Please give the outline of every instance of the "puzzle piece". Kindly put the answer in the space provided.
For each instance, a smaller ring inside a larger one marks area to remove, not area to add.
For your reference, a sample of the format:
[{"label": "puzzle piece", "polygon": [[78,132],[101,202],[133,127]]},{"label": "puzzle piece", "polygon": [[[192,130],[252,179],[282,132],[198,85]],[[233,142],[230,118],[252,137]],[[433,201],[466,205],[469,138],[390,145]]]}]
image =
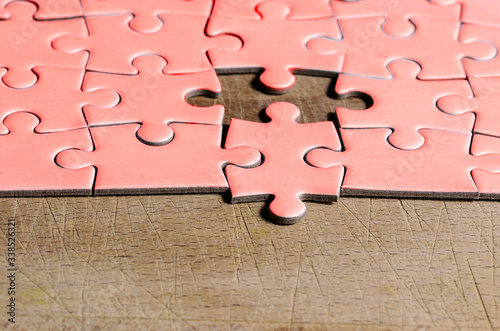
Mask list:
[{"label": "puzzle piece", "polygon": [[[91,104],[102,107],[111,107],[119,102],[119,95],[113,91],[82,92],[81,87],[85,73],[84,69],[59,68],[51,67],[35,67],[34,71],[39,78],[37,84],[29,88],[20,90],[11,88],[0,83],[0,94],[2,98],[0,105],[0,121],[11,113],[22,110],[36,114],[41,121],[37,128],[38,133],[70,130],[87,126],[82,109],[84,105]],[[7,134],[8,130],[4,125],[0,123],[0,134]],[[4,75],[6,69],[0,69],[0,78]]]},{"label": "puzzle piece", "polygon": [[212,66],[206,55],[208,49],[217,48],[236,50],[241,47],[241,42],[237,37],[225,35],[213,38],[207,37],[204,33],[207,18],[203,16],[174,14],[160,14],[160,19],[164,21],[164,26],[160,31],[150,34],[139,34],[128,27],[133,15],[123,15],[87,18],[90,35],[84,38],[78,38],[64,37],[55,41],[55,48],[71,53],[87,50],[91,53],[87,68],[89,70],[121,74],[137,74],[136,68],[132,64],[133,60],[140,55],[149,54],[155,54],[164,57],[168,62],[168,67],[165,73],[171,74],[188,73],[212,70]]},{"label": "puzzle piece", "polygon": [[371,0],[349,1],[332,0],[332,7],[337,18],[354,18],[383,15],[387,17],[387,21],[383,28],[384,31],[391,36],[404,38],[412,35],[415,31],[415,27],[409,20],[415,17],[424,17],[434,19],[459,21],[461,8],[459,4],[454,4],[446,6],[437,5],[425,0],[396,1],[392,0]]},{"label": "puzzle piece", "polygon": [[[472,175],[480,194],[480,198],[489,198],[496,199],[500,198],[500,174],[498,170],[494,173],[477,169],[472,171]],[[478,134],[474,134],[471,147],[471,153],[475,155],[486,155],[491,154],[496,155],[500,155],[500,138]]]},{"label": "puzzle piece", "polygon": [[319,71],[340,71],[343,59],[342,55],[321,56],[307,50],[306,45],[307,41],[317,36],[327,36],[340,39],[341,35],[336,19],[324,19],[297,21],[289,20],[290,9],[285,3],[271,2],[264,2],[257,7],[257,11],[262,15],[262,19],[239,19],[215,16],[210,19],[207,29],[208,34],[214,36],[226,33],[236,34],[243,39],[243,48],[236,52],[226,52],[215,50],[209,50],[209,56],[216,70],[223,73],[259,72],[261,68],[265,69],[259,78],[267,91],[283,93],[293,87],[295,81],[294,72],[305,72],[309,74]]},{"label": "puzzle piece", "polygon": [[82,4],[87,16],[100,15],[134,14],[134,17],[130,23],[131,28],[138,32],[145,33],[152,33],[158,31],[162,28],[163,23],[159,17],[160,14],[167,13],[177,13],[197,15],[201,15],[208,18],[212,9],[212,0],[150,0],[146,1],[128,0],[82,0]]},{"label": "puzzle piece", "polygon": [[[72,18],[76,17],[83,16],[83,11],[79,0],[55,0],[51,1],[43,0],[29,0],[38,6],[38,10],[34,15],[35,18],[41,20],[51,19]],[[10,14],[6,7],[8,4],[17,0],[0,0],[0,19],[10,19]]]},{"label": "puzzle piece", "polygon": [[497,49],[497,54],[494,59],[487,61],[476,61],[472,59],[466,58],[463,59],[463,64],[468,76],[483,77],[500,76],[500,54],[498,53],[498,49],[500,46],[500,27],[492,27],[467,24],[463,24],[460,37],[462,42],[487,41],[495,45]]},{"label": "puzzle piece", "polygon": [[[257,5],[267,0],[214,0],[214,7],[212,16],[222,17],[228,17],[244,19],[259,19],[260,16],[256,10]],[[319,19],[333,16],[330,0],[317,0],[313,1],[293,0],[286,0],[285,3],[289,5],[290,9],[289,19],[295,20],[302,19]]]},{"label": "puzzle piece", "polygon": [[18,196],[63,195],[85,195],[90,194],[94,176],[93,169],[83,169],[72,172],[57,166],[54,162],[57,153],[64,149],[75,148],[92,148],[92,142],[88,129],[84,129],[46,134],[38,134],[33,131],[39,122],[35,115],[25,112],[16,112],[8,116],[3,123],[9,130],[8,134],[0,136],[0,185],[0,196]]},{"label": "puzzle piece", "polygon": [[136,134],[140,127],[140,124],[124,124],[126,125],[95,127],[90,129],[94,141],[95,149],[89,152],[70,150],[61,152],[57,157],[57,163],[66,168],[74,169],[78,168],[97,167],[97,173],[95,187],[95,194],[138,193],[151,193],[224,192],[228,187],[222,168],[229,163],[244,166],[251,166],[259,163],[261,157],[258,151],[249,147],[242,147],[231,149],[224,149],[220,147],[222,130],[222,126],[190,124],[171,124],[171,128],[175,133],[175,137],[170,143],[160,146],[154,146],[143,144],[136,138]]},{"label": "puzzle piece", "polygon": [[417,63],[410,61],[396,61],[389,64],[389,69],[393,74],[393,79],[383,80],[340,74],[336,86],[336,92],[340,95],[355,95],[359,91],[372,96],[373,105],[365,110],[354,110],[343,108],[337,108],[337,115],[342,128],[391,128],[395,131],[389,137],[389,142],[394,146],[401,149],[416,149],[424,144],[424,140],[418,130],[423,129],[435,129],[467,133],[471,133],[474,125],[474,115],[470,113],[457,116],[444,113],[437,108],[436,103],[440,97],[453,94],[457,94],[467,97],[472,97],[472,92],[467,80],[427,81],[415,79],[421,69]]},{"label": "puzzle piece", "polygon": [[471,23],[483,25],[487,25],[500,26],[500,2],[496,0],[481,0],[483,1],[475,0],[432,0],[432,2],[443,5],[458,4],[462,4],[462,14],[461,21],[467,23]]},{"label": "puzzle piece", "polygon": [[111,109],[104,109],[93,107],[85,107],[84,112],[89,125],[106,125],[120,123],[140,122],[142,125],[138,132],[138,136],[145,142],[154,143],[159,143],[171,140],[174,134],[168,124],[175,122],[185,122],[222,125],[225,108],[221,105],[216,105],[209,107],[195,107],[186,102],[186,97],[197,94],[205,94],[209,91],[218,95],[221,91],[221,87],[215,71],[209,71],[179,75],[167,75],[162,73],[167,63],[163,58],[155,56],[143,56],[137,58],[132,62],[138,71],[138,75],[128,76],[91,72],[86,75],[83,87],[85,91],[105,89],[113,89],[121,95],[121,101],[117,106]]},{"label": "puzzle piece", "polygon": [[258,167],[250,169],[243,169],[232,166],[225,168],[232,195],[232,202],[262,201],[269,197],[274,196],[269,208],[271,218],[275,221],[284,224],[292,224],[300,220],[304,217],[306,209],[302,200],[335,201],[338,194],[344,171],[342,166],[335,167],[330,169],[318,169],[310,166],[304,162],[304,157],[310,149],[322,146],[334,149],[341,149],[341,145],[332,122],[324,122],[308,124],[301,124],[294,122],[300,116],[300,110],[294,105],[284,102],[280,102],[269,105],[266,112],[272,121],[268,123],[254,123],[232,118],[226,142],[226,148],[233,148],[239,146],[250,146],[259,149],[264,157],[264,163]]},{"label": "puzzle piece", "polygon": [[[444,131],[423,129],[419,132],[424,136],[425,142],[423,146],[415,150],[400,150],[392,147],[386,142],[391,133],[390,129],[369,129],[363,130],[341,129],[341,136],[345,146],[345,151],[341,153],[326,149],[317,149],[310,152],[307,157],[308,163],[321,168],[335,167],[342,165],[346,167],[346,173],[342,187],[342,194],[351,195],[375,195],[391,197],[435,197],[476,198],[478,194],[470,172],[475,169],[481,169],[487,171],[500,171],[500,155],[494,155],[474,156],[469,153],[472,135]],[[336,187],[337,182],[333,181],[332,186]]]},{"label": "puzzle piece", "polygon": [[474,112],[476,116],[476,120],[474,128],[474,132],[496,136],[500,136],[500,77],[493,77],[483,78],[469,77],[469,81],[474,92],[474,97],[459,96],[455,95],[446,96],[438,100],[438,107],[444,111],[453,114],[463,114],[469,112]]},{"label": "puzzle piece", "polygon": [[70,35],[77,35],[82,36],[86,35],[86,27],[83,18],[77,19],[54,21],[33,21],[33,15],[38,8],[32,3],[23,1],[10,3],[6,7],[11,16],[7,21],[0,21],[0,44],[2,48],[0,55],[0,67],[5,67],[9,70],[3,77],[4,84],[16,88],[26,88],[36,83],[37,77],[31,70],[36,66],[52,66],[70,68],[84,68],[87,60],[87,55],[83,53],[70,55],[54,50],[51,45],[52,41],[59,36]]},{"label": "puzzle piece", "polygon": [[413,59],[423,67],[418,76],[419,79],[429,80],[466,78],[466,75],[461,61],[465,57],[469,57],[479,60],[488,60],[494,58],[497,52],[494,46],[486,42],[479,42],[463,43],[458,41],[461,22],[441,20],[430,20],[422,18],[414,18],[413,21],[417,27],[415,33],[411,38],[401,39],[393,38],[385,34],[381,29],[385,21],[385,17],[368,17],[353,19],[339,19],[344,36],[343,40],[337,41],[325,38],[316,38],[307,43],[307,47],[316,53],[325,55],[330,54],[336,59],[339,52],[346,54],[342,72],[356,75],[380,78],[390,79],[391,75],[387,69],[389,63],[398,59]]}]

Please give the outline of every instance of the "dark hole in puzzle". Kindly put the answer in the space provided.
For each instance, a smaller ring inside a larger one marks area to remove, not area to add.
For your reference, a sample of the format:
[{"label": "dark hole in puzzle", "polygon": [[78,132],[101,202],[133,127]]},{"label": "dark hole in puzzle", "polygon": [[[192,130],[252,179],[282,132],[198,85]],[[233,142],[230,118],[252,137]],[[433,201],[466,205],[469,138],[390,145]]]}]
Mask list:
[{"label": "dark hole in puzzle", "polygon": [[[222,87],[222,93],[216,98],[205,95],[199,95],[187,98],[187,103],[202,107],[206,107],[221,103],[226,109],[224,121],[224,125],[229,125],[231,117],[257,122],[265,122],[269,121],[264,111],[271,103],[285,101],[297,105],[301,110],[301,117],[298,122],[305,123],[324,121],[333,121],[338,125],[334,115],[336,107],[342,107],[359,110],[369,108],[373,102],[369,96],[361,93],[340,96],[335,93],[335,78],[300,75],[296,75],[296,84],[288,93],[275,95],[266,93],[256,87],[257,74],[225,74],[219,76]],[[248,110],[255,109],[254,113]]]}]

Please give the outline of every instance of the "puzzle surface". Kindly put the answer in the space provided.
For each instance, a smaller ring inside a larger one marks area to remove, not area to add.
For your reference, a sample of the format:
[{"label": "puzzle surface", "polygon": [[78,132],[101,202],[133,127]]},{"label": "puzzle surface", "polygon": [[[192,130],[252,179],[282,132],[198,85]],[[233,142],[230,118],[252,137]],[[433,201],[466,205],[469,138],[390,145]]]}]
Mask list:
[{"label": "puzzle surface", "polygon": [[[307,211],[303,201],[334,201],[340,196],[432,197],[500,199],[500,1],[494,0],[358,0],[148,0],[144,2],[109,0],[22,1],[0,0],[0,96],[0,150],[0,196],[231,192],[232,203],[269,200],[269,217],[277,223],[292,224],[302,219]],[[281,102],[267,105],[268,122],[258,123],[233,118],[226,135],[223,128],[224,106],[196,107],[186,101],[193,95],[217,96],[223,93],[217,74],[258,72],[261,92],[284,94],[294,87],[295,74],[318,75],[334,78],[336,99],[355,96],[365,99],[369,106],[363,110],[340,108],[317,123],[298,123],[301,111],[291,103]]]}]

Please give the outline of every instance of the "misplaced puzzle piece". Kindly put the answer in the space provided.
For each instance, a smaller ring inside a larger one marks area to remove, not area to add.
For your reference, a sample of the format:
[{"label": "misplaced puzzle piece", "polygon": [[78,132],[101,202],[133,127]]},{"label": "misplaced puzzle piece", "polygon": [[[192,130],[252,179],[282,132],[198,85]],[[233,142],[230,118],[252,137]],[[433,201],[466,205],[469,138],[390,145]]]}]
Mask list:
[{"label": "misplaced puzzle piece", "polygon": [[263,154],[264,162],[258,167],[250,169],[244,169],[232,166],[225,168],[232,196],[232,202],[261,201],[273,197],[269,207],[270,217],[275,221],[282,224],[292,224],[297,222],[305,216],[306,209],[302,200],[333,201],[337,199],[344,171],[342,166],[334,167],[330,169],[320,169],[312,167],[305,162],[304,158],[308,151],[321,146],[341,150],[341,145],[332,122],[325,122],[306,124],[296,123],[301,111],[294,105],[284,102],[272,103],[265,112],[272,120],[268,123],[255,123],[232,118],[226,142],[226,148],[233,148],[241,146],[250,146],[256,148]]}]

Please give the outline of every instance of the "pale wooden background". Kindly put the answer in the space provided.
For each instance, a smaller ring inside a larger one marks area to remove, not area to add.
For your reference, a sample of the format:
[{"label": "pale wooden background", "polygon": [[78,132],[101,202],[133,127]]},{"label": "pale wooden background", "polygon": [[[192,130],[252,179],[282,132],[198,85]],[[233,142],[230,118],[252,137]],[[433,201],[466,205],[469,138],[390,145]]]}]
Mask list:
[{"label": "pale wooden background", "polygon": [[[18,258],[17,328],[11,327],[4,312],[0,311],[0,328],[27,330],[392,330],[485,330],[500,329],[498,274],[500,231],[500,202],[487,201],[345,198],[334,204],[307,203],[308,213],[305,220],[294,226],[278,226],[263,219],[265,203],[228,204],[222,195],[162,195],[152,196],[33,198],[0,199],[0,270],[0,307],[6,306],[6,241],[7,219],[15,217],[17,222]],[[260,121],[259,112],[273,101],[288,100],[303,109],[302,122],[328,121],[337,106],[364,107],[359,100],[335,100],[326,96],[331,79],[299,76],[297,87],[289,94],[276,97],[256,92],[251,86],[253,75],[221,76],[225,95],[216,101],[227,105],[226,125],[231,117]],[[210,104],[214,101],[196,97],[195,104]]]}]

